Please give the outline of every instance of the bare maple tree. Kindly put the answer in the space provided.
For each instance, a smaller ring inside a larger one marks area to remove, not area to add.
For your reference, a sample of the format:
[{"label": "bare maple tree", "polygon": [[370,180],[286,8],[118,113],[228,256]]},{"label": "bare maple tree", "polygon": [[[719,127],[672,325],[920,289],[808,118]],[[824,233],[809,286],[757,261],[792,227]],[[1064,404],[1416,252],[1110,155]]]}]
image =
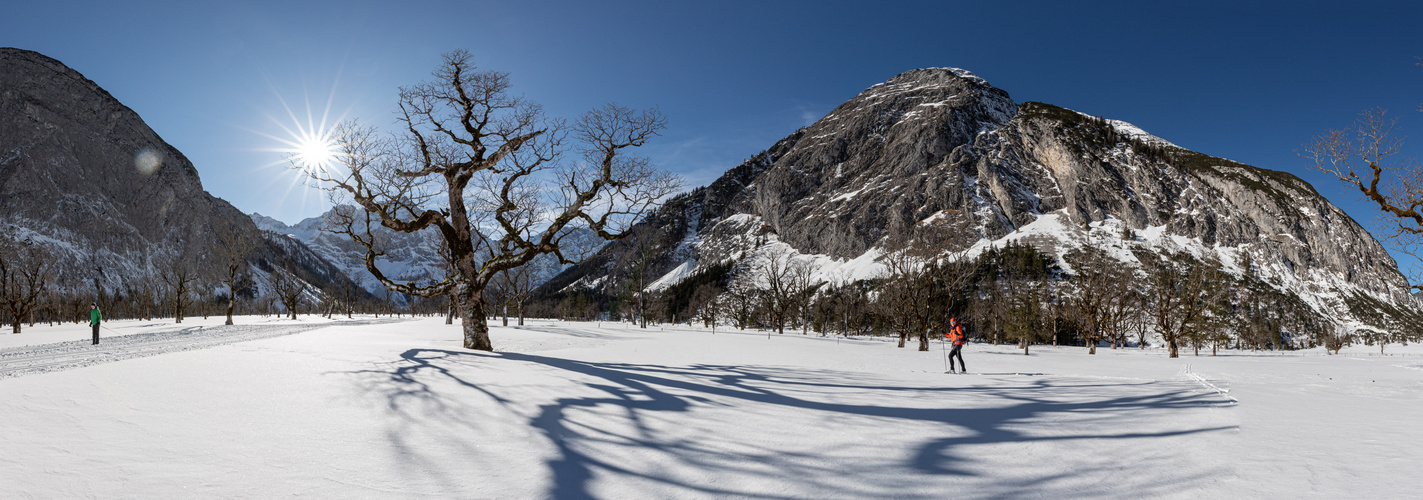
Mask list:
[{"label": "bare maple tree", "polygon": [[754,283],[760,294],[769,319],[777,334],[783,334],[785,325],[789,320],[791,312],[796,306],[796,292],[794,280],[795,261],[790,250],[780,247],[772,247],[756,267]]},{"label": "bare maple tree", "polygon": [[297,320],[297,310],[310,285],[293,273],[278,266],[273,266],[272,271],[264,278],[270,291],[283,305],[292,320]]},{"label": "bare maple tree", "polygon": [[697,306],[692,309],[695,316],[703,322],[704,326],[712,329],[712,333],[715,333],[715,329],[719,316],[719,312],[725,299],[722,299],[719,287],[711,283],[706,283],[701,285],[694,291],[691,302]]},{"label": "bare maple tree", "polygon": [[247,258],[256,247],[258,236],[240,225],[233,224],[215,227],[214,231],[217,243],[214,248],[214,253],[216,268],[213,272],[213,278],[227,287],[227,302],[225,312],[226,316],[225,325],[234,324],[232,319],[238,293],[250,287],[252,283],[249,276]]},{"label": "bare maple tree", "polygon": [[[1354,127],[1344,130],[1331,130],[1315,138],[1301,155],[1313,161],[1315,169],[1332,175],[1356,188],[1369,200],[1378,206],[1387,231],[1382,238],[1401,253],[1423,260],[1423,212],[1423,168],[1412,161],[1399,158],[1404,144],[1403,137],[1395,131],[1397,119],[1387,117],[1386,110],[1364,111]],[[1409,286],[1415,290],[1423,290],[1423,284]],[[1412,276],[1414,282],[1419,282],[1419,276]]]},{"label": "bare maple tree", "polygon": [[947,255],[940,263],[935,249],[907,247],[885,255],[882,260],[886,267],[878,304],[881,311],[899,333],[898,347],[903,348],[910,336],[918,338],[918,351],[929,351],[929,334],[946,330],[949,318],[946,313],[955,307],[970,276],[967,259],[964,254]]},{"label": "bare maple tree", "polygon": [[55,277],[50,264],[52,256],[37,244],[27,241],[16,241],[0,238],[0,303],[9,315],[12,326],[12,333],[17,334],[21,333],[21,322],[27,315],[31,317],[31,326],[33,326],[33,313],[40,304],[40,300],[53,284]]},{"label": "bare maple tree", "polygon": [[789,270],[790,278],[790,289],[795,307],[799,309],[802,335],[807,335],[811,319],[812,308],[815,297],[822,284],[815,279],[817,269],[813,262],[805,260],[797,260],[792,263]]},{"label": "bare maple tree", "polygon": [[1211,309],[1226,289],[1218,284],[1228,279],[1217,262],[1201,262],[1186,254],[1169,253],[1159,258],[1139,253],[1138,258],[1148,270],[1150,285],[1148,297],[1148,310],[1155,322],[1156,330],[1167,345],[1170,359],[1179,357],[1179,345],[1182,340],[1188,340],[1214,325]]},{"label": "bare maple tree", "polygon": [[[347,122],[340,129],[340,165],[330,169],[305,169],[313,179],[332,191],[341,202],[357,204],[364,214],[350,213],[342,232],[366,247],[366,267],[388,290],[419,297],[452,295],[463,324],[464,347],[491,351],[483,291],[499,272],[520,267],[540,254],[553,254],[562,263],[577,263],[562,252],[561,241],[576,229],[587,229],[608,240],[624,237],[634,222],[681,186],[680,178],[653,168],[648,159],[626,155],[628,149],[642,146],[665,127],[665,118],[656,110],[637,111],[611,103],[595,108],[570,125],[561,120],[545,118],[541,106],[512,93],[507,73],[476,69],[465,50],[447,53],[429,81],[400,89],[398,120],[402,131],[391,138],[380,138],[372,129]],[[381,253],[369,229],[372,222],[395,231],[411,233],[434,227],[440,232],[454,267],[452,276],[432,284],[399,282],[386,276],[377,263]]]},{"label": "bare maple tree", "polygon": [[1065,257],[1074,269],[1073,280],[1077,284],[1075,292],[1066,299],[1072,316],[1076,321],[1080,334],[1088,348],[1089,354],[1095,355],[1097,344],[1105,338],[1116,342],[1122,321],[1121,316],[1135,313],[1131,307],[1130,287],[1133,277],[1130,270],[1099,247],[1088,245],[1082,249],[1068,253]]},{"label": "bare maple tree", "polygon": [[176,323],[182,323],[187,309],[191,303],[193,290],[201,280],[201,276],[197,268],[179,253],[170,253],[159,256],[156,260],[155,265],[158,269],[158,277],[166,286],[172,306]]},{"label": "bare maple tree", "polygon": [[[517,325],[524,326],[525,306],[531,296],[537,284],[536,277],[547,272],[540,264],[546,264],[539,259],[522,266],[506,270],[496,275],[493,284],[502,291],[505,304],[512,306],[517,317]],[[505,327],[508,323],[508,311],[507,306],[503,312]]]}]

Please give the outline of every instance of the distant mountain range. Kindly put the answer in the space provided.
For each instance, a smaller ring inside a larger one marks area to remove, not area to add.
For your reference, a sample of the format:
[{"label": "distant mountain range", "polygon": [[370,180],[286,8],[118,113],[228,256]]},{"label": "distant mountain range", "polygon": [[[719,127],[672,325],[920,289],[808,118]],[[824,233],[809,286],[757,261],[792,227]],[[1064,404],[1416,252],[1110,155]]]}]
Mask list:
[{"label": "distant mountain range", "polygon": [[1187,150],[1128,124],[1038,102],[1015,103],[1006,92],[967,71],[954,68],[914,69],[875,85],[724,174],[711,184],[671,200],[643,222],[631,238],[610,244],[587,264],[569,269],[537,292],[544,300],[580,290],[614,295],[627,288],[639,248],[652,249],[650,291],[665,288],[712,266],[738,265],[775,249],[816,263],[818,281],[844,282],[881,276],[886,248],[931,244],[944,255],[972,255],[1014,241],[1029,244],[1057,257],[1087,244],[1107,248],[1127,266],[1140,266],[1130,249],[1182,251],[1220,261],[1230,273],[1251,273],[1279,290],[1295,295],[1326,317],[1345,319],[1359,316],[1349,303],[1359,296],[1412,309],[1417,307],[1394,260],[1366,230],[1297,177]]},{"label": "distant mountain range", "polygon": [[[289,237],[304,244],[373,294],[381,294],[385,289],[364,266],[365,249],[345,236],[327,231],[323,222],[328,215],[307,218],[292,226],[254,212],[250,217],[258,228]],[[377,264],[387,277],[397,281],[426,282],[430,280],[438,281],[445,277],[445,262],[439,251],[443,243],[442,237],[434,228],[414,234],[397,232],[383,227],[376,227],[377,236],[390,243],[388,255],[378,260]],[[589,230],[574,231],[563,240],[567,255],[590,255],[607,243]],[[558,264],[552,255],[541,255],[528,265],[533,272],[532,280],[539,285],[570,266]]]},{"label": "distant mountain range", "polygon": [[[323,230],[324,215],[305,219],[291,226],[277,220],[254,212],[250,217],[258,228],[284,235],[307,246],[324,260],[358,283],[361,288],[377,295],[386,289],[365,268],[365,249],[346,236]],[[436,231],[427,231],[413,234],[396,232],[382,227],[376,229],[382,238],[390,242],[388,256],[378,262],[382,270],[389,278],[400,281],[426,282],[430,280],[440,281],[445,277],[445,263],[438,251],[441,237]]]}]

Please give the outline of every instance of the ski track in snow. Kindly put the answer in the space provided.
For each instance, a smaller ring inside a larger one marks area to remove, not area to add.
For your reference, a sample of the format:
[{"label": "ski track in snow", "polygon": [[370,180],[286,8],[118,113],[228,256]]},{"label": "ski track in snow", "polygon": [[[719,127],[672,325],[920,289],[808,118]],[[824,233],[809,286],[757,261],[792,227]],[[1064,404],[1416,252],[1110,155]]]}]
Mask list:
[{"label": "ski track in snow", "polygon": [[399,320],[364,320],[337,323],[195,326],[173,331],[103,337],[99,345],[92,345],[91,337],[80,340],[0,349],[0,379],[64,370],[168,353],[204,349],[222,345],[285,336],[337,325],[348,326],[383,324]]},{"label": "ski track in snow", "polygon": [[1229,389],[1223,389],[1214,383],[1199,375],[1194,372],[1190,363],[1184,366],[1184,375],[1207,389],[1215,392],[1234,405],[1240,403],[1237,399],[1229,395]]}]

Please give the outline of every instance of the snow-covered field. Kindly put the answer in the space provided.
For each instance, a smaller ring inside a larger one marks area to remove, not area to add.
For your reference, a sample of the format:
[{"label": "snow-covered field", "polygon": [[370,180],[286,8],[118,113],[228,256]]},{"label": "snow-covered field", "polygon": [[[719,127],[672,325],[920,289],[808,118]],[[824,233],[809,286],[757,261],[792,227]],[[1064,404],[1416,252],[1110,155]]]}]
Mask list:
[{"label": "snow-covered field", "polygon": [[[303,317],[299,322],[240,317],[237,327],[220,327],[221,318],[178,325],[114,322],[105,326],[131,337],[89,347],[85,326],[35,327],[0,339],[0,433],[0,498],[266,498],[290,496],[329,498],[1199,498],[1403,498],[1416,496],[1423,465],[1423,435],[1412,426],[1423,409],[1423,348],[1390,346],[1386,357],[1370,346],[1327,357],[1320,351],[1168,358],[1160,350],[1125,350],[1035,347],[1029,357],[1010,346],[969,345],[965,353],[972,375],[944,375],[942,353],[895,349],[889,341],[678,328],[640,330],[623,324],[532,322],[525,328],[494,328],[495,353],[462,350],[457,327],[438,319],[329,321]],[[65,361],[52,372],[13,367],[57,351]]]}]

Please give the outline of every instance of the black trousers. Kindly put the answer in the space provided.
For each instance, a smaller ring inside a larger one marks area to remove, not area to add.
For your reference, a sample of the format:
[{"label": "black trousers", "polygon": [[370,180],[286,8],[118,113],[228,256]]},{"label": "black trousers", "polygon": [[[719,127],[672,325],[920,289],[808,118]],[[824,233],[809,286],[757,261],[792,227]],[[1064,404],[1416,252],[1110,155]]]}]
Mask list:
[{"label": "black trousers", "polygon": [[100,327],[97,323],[92,325],[93,337],[93,345],[99,345],[99,333]]},{"label": "black trousers", "polygon": [[962,345],[954,345],[949,353],[948,360],[952,371],[955,367],[954,358],[958,357],[958,366],[962,367],[963,370],[966,371],[966,364],[963,360],[961,353]]}]

